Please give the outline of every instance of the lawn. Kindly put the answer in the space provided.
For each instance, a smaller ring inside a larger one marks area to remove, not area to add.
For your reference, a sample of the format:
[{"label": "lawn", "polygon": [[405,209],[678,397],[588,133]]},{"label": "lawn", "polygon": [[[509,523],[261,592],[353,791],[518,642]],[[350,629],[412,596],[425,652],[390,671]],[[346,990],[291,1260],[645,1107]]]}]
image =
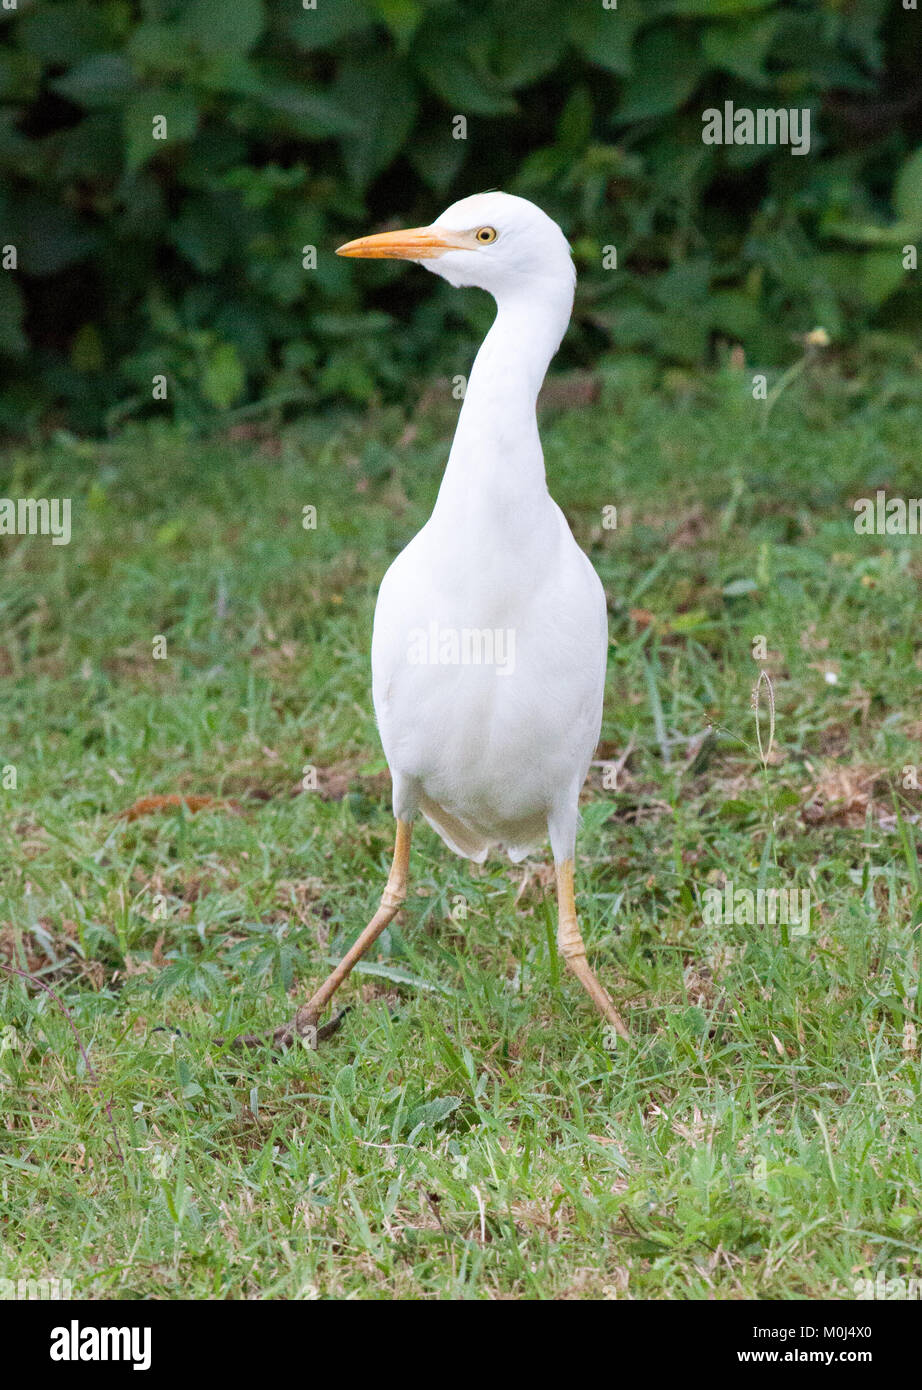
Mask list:
[{"label": "lawn", "polygon": [[[72,498],[72,539],[0,537],[0,959],[54,988],[90,1057],[96,1085],[58,1001],[18,976],[0,981],[1,1277],[69,1279],[76,1297],[743,1298],[852,1297],[856,1278],[921,1272],[919,798],[910,771],[922,762],[922,537],[855,534],[855,497],[918,494],[922,404],[917,364],[805,362],[764,401],[752,398],[751,373],[728,366],[705,380],[674,373],[656,387],[641,361],[608,371],[592,404],[567,382],[552,391],[542,419],[549,483],[609,593],[611,646],[602,745],[585,791],[576,887],[590,959],[628,1021],[635,1046],[616,1046],[556,956],[548,859],[470,868],[423,826],[415,835],[407,906],[340,994],[351,1012],[318,1050],[235,1052],[215,1039],[283,1023],[371,917],[393,846],[388,781],[371,710],[368,649],[377,582],[432,506],[458,405],[435,388],[420,415],[382,406],[359,418],[243,419],[209,440],[153,421],[97,445],[68,436],[4,453],[3,495]],[[708,921],[705,893],[743,890],[809,890],[805,922]]]}]

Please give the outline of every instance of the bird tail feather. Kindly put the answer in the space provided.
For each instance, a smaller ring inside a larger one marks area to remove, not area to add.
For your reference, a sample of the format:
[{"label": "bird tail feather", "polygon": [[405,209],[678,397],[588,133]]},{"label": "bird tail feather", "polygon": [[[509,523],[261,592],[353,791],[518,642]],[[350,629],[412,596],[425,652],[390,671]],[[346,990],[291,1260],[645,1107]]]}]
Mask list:
[{"label": "bird tail feather", "polygon": [[426,819],[453,852],[477,863],[484,862],[492,842],[487,839],[427,797],[422,797],[419,803],[421,811]]}]

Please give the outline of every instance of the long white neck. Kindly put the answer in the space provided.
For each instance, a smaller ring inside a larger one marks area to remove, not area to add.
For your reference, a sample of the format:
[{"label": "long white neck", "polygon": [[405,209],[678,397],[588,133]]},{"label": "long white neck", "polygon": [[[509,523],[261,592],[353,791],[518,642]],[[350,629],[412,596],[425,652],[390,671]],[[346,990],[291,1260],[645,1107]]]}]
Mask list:
[{"label": "long white neck", "polygon": [[455,522],[489,515],[498,522],[526,524],[533,507],[547,503],[544,463],[536,421],[536,400],[550,361],[559,346],[570,317],[573,300],[572,284],[549,280],[540,282],[537,291],[514,290],[497,295],[497,315],[474,361],[433,517],[453,518]]}]

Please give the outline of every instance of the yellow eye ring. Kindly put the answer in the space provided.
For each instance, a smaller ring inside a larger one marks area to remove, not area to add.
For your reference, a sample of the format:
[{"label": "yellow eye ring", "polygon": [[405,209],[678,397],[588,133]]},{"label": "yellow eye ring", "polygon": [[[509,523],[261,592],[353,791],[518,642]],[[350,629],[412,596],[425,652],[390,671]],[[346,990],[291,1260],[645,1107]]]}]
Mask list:
[{"label": "yellow eye ring", "polygon": [[494,242],[497,237],[497,233],[495,229],[491,227],[486,226],[479,228],[475,235],[477,241],[481,244],[488,244]]}]

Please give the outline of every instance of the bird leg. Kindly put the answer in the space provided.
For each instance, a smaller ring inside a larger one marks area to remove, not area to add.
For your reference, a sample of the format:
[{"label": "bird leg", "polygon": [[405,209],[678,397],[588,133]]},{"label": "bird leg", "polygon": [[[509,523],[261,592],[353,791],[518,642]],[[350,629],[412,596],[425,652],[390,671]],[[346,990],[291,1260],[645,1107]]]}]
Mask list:
[{"label": "bird leg", "polygon": [[[304,1005],[299,1008],[293,1022],[276,1030],[273,1040],[276,1047],[288,1047],[296,1037],[304,1037],[312,1029],[317,1029],[317,1021],[326,1005],[340,985],[386,927],[390,924],[406,897],[412,825],[398,818],[394,853],[390,872],[378,908],[371,921],[326,980]],[[322,1036],[333,1029],[328,1026],[317,1031],[315,1037]]]},{"label": "bird leg", "polygon": [[630,1035],[611,999],[588,964],[585,947],[577,920],[574,890],[574,866],[572,858],[555,864],[558,902],[558,947],[568,967],[592,999],[598,1009],[624,1040],[630,1043]]}]

